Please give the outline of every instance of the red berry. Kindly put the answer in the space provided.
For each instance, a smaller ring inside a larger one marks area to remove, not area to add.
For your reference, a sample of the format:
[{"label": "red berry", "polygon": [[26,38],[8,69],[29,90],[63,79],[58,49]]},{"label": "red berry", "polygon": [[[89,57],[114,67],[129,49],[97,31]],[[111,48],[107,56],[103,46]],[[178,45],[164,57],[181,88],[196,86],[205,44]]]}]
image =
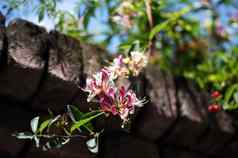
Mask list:
[{"label": "red berry", "polygon": [[221,95],[219,91],[214,91],[211,95],[212,98],[216,98],[220,96]]},{"label": "red berry", "polygon": [[208,111],[212,113],[215,113],[220,111],[221,109],[221,107],[220,106],[216,104],[213,104],[208,106]]}]

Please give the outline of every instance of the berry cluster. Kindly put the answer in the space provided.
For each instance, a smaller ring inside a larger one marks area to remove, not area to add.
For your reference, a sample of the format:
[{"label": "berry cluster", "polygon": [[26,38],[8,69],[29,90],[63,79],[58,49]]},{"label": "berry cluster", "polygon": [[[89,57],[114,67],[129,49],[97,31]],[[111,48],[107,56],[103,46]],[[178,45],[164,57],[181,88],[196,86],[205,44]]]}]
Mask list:
[{"label": "berry cluster", "polygon": [[[208,111],[212,113],[215,113],[221,111],[221,106],[219,104],[215,103],[212,104],[208,106]],[[216,101],[221,97],[221,95],[219,91],[214,91],[211,95],[212,99]]]}]

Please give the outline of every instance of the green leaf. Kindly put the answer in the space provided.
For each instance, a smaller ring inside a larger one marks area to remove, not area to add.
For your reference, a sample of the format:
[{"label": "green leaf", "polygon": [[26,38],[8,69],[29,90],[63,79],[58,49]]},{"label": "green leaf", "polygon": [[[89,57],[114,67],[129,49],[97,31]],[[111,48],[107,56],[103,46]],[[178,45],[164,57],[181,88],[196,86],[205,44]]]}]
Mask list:
[{"label": "green leaf", "polygon": [[97,153],[98,153],[99,139],[99,133],[95,134],[95,136],[87,141],[86,144],[88,148],[89,152],[90,150],[91,152],[96,154]]},{"label": "green leaf", "polygon": [[19,132],[21,133],[16,133],[11,136],[13,136],[19,139],[33,139],[34,135],[32,133],[28,132]]},{"label": "green leaf", "polygon": [[82,115],[81,119],[88,118],[95,115],[99,113],[99,111],[93,111],[86,113]]},{"label": "green leaf", "polygon": [[79,128],[83,125],[89,122],[93,119],[103,114],[104,114],[104,112],[100,112],[102,113],[99,113],[88,118],[81,119],[80,121],[75,122],[71,128],[71,130],[69,131],[73,132],[74,130]]},{"label": "green leaf", "polygon": [[229,101],[233,95],[234,91],[237,90],[238,90],[238,84],[233,84],[235,85],[230,86],[227,90],[225,94],[225,101],[228,102],[229,102]]},{"label": "green leaf", "polygon": [[168,26],[171,21],[172,20],[168,20],[164,22],[155,26],[151,31],[149,37],[150,40],[158,33],[163,30]]},{"label": "green leaf", "polygon": [[49,124],[52,120],[53,119],[47,119],[49,120],[44,120],[46,121],[42,122],[38,130],[36,131],[42,133],[43,132],[45,128],[47,128]]},{"label": "green leaf", "polygon": [[[90,112],[85,114],[78,109],[77,107],[72,105],[68,105],[67,107],[69,114],[69,115],[73,122],[79,121],[84,118],[87,118],[98,113],[97,111]],[[83,125],[83,126],[87,131],[92,132],[94,130],[93,126],[89,121],[88,123]]]},{"label": "green leaf", "polygon": [[229,104],[227,103],[223,106],[224,110],[230,110],[228,111],[234,110],[238,108],[238,104],[234,104],[233,102],[233,104],[231,103]]},{"label": "green leaf", "polygon": [[69,115],[72,120],[72,121],[76,122],[74,121],[79,121],[84,114],[84,113],[79,110],[76,106],[71,105],[67,105],[67,109],[69,113]]},{"label": "green leaf", "polygon": [[187,13],[191,10],[191,7],[186,7],[177,12],[173,13],[171,13],[171,17],[166,21],[162,23],[155,26],[151,31],[149,37],[150,40],[158,33],[163,30],[171,24],[171,22],[174,22],[175,21],[182,16]]},{"label": "green leaf", "polygon": [[41,5],[38,12],[38,22],[41,22],[43,20],[45,13],[45,6],[43,5]]},{"label": "green leaf", "polygon": [[235,101],[238,105],[238,92],[237,92],[236,93],[235,92],[233,96]]},{"label": "green leaf", "polygon": [[41,117],[38,116],[32,119],[30,125],[31,123],[31,130],[34,132],[32,133],[36,133],[39,121],[39,118]]}]

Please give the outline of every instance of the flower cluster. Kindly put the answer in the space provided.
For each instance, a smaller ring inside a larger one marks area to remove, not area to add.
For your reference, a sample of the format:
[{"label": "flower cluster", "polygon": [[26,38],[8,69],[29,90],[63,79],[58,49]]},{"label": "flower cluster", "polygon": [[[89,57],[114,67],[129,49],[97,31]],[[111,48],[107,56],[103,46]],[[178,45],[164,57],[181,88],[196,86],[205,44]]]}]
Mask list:
[{"label": "flower cluster", "polygon": [[127,90],[124,86],[117,87],[114,81],[121,77],[126,77],[130,75],[134,75],[134,76],[138,75],[141,70],[146,66],[147,62],[147,57],[143,54],[139,52],[131,52],[131,56],[125,58],[121,55],[115,58],[111,64],[107,67],[102,68],[102,69],[90,78],[88,78],[86,82],[86,87],[82,89],[89,93],[87,101],[96,101],[100,106],[100,110],[101,110],[107,113],[111,113],[113,115],[119,115],[124,122],[128,121],[129,114],[133,114],[135,110],[135,107],[141,107],[145,103],[145,99],[139,100],[136,95],[131,89]]},{"label": "flower cluster", "polygon": [[106,68],[114,75],[112,75],[114,78],[115,79],[118,77],[126,77],[130,75],[135,76],[139,75],[139,74],[143,68],[147,65],[148,61],[148,57],[144,54],[140,52],[136,51],[132,51],[130,54],[130,57],[123,58],[123,57],[124,56],[120,55],[116,58],[113,60],[112,64],[108,67]]}]

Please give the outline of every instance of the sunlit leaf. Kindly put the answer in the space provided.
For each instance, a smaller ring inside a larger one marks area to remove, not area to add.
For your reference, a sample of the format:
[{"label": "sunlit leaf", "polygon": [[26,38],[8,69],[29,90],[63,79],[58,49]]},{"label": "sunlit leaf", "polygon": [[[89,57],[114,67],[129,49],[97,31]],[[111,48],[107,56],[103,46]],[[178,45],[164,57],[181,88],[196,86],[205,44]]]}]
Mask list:
[{"label": "sunlit leaf", "polygon": [[[81,121],[79,120],[82,119],[87,118],[98,113],[97,111],[90,112],[85,114],[79,110],[76,106],[70,105],[67,106],[67,107],[69,115],[73,122]],[[89,122],[85,124],[84,123],[83,127],[90,132],[92,132],[94,130],[93,126],[91,122]],[[80,132],[82,131],[79,128]]]},{"label": "sunlit leaf", "polygon": [[69,113],[69,115],[72,120],[72,121],[76,122],[74,121],[79,121],[83,115],[83,111],[82,113],[76,106],[71,105],[67,105],[67,109]]},{"label": "sunlit leaf", "polygon": [[237,104],[231,103],[230,104],[226,103],[228,104],[223,105],[223,109],[226,110],[230,111],[238,109],[238,104],[236,103]]},{"label": "sunlit leaf", "polygon": [[34,132],[32,133],[36,133],[39,121],[39,118],[41,117],[38,116],[32,119],[30,125],[31,123],[31,130]]},{"label": "sunlit leaf", "polygon": [[42,5],[39,9],[38,14],[38,20],[40,23],[43,19],[45,14],[45,6]]},{"label": "sunlit leaf", "polygon": [[90,152],[95,153],[95,154],[98,153],[99,145],[99,134],[97,134],[99,133],[95,134],[95,136],[87,141],[86,144]]},{"label": "sunlit leaf", "polygon": [[168,20],[164,22],[155,26],[151,31],[149,37],[149,39],[151,39],[158,33],[166,28],[169,24],[171,20]]},{"label": "sunlit leaf", "polygon": [[32,133],[28,132],[18,132],[20,133],[16,133],[12,135],[19,139],[33,139],[34,135]]},{"label": "sunlit leaf", "polygon": [[237,105],[238,103],[238,92],[236,92],[236,94],[235,92],[233,96],[236,103]]},{"label": "sunlit leaf", "polygon": [[182,16],[183,15],[189,12],[191,9],[190,7],[186,7],[177,12],[171,14],[171,17],[166,21],[157,25],[152,29],[150,33],[149,38],[150,39],[154,38],[155,35],[161,31],[165,29],[171,25],[171,21],[172,22],[176,20]]},{"label": "sunlit leaf", "polygon": [[79,128],[83,125],[89,122],[93,119],[96,118],[101,115],[105,113],[102,112],[100,113],[99,113],[88,118],[81,119],[80,121],[75,122],[71,128],[71,132],[75,131],[74,130]]},{"label": "sunlit leaf", "polygon": [[53,119],[49,119],[47,120],[46,120],[40,124],[40,126],[37,132],[38,132],[42,133],[48,126],[49,124],[52,120]]},{"label": "sunlit leaf", "polygon": [[235,85],[230,86],[227,90],[225,94],[225,101],[228,102],[229,102],[229,101],[233,95],[234,91],[237,90],[238,90],[238,84],[233,84]]}]

